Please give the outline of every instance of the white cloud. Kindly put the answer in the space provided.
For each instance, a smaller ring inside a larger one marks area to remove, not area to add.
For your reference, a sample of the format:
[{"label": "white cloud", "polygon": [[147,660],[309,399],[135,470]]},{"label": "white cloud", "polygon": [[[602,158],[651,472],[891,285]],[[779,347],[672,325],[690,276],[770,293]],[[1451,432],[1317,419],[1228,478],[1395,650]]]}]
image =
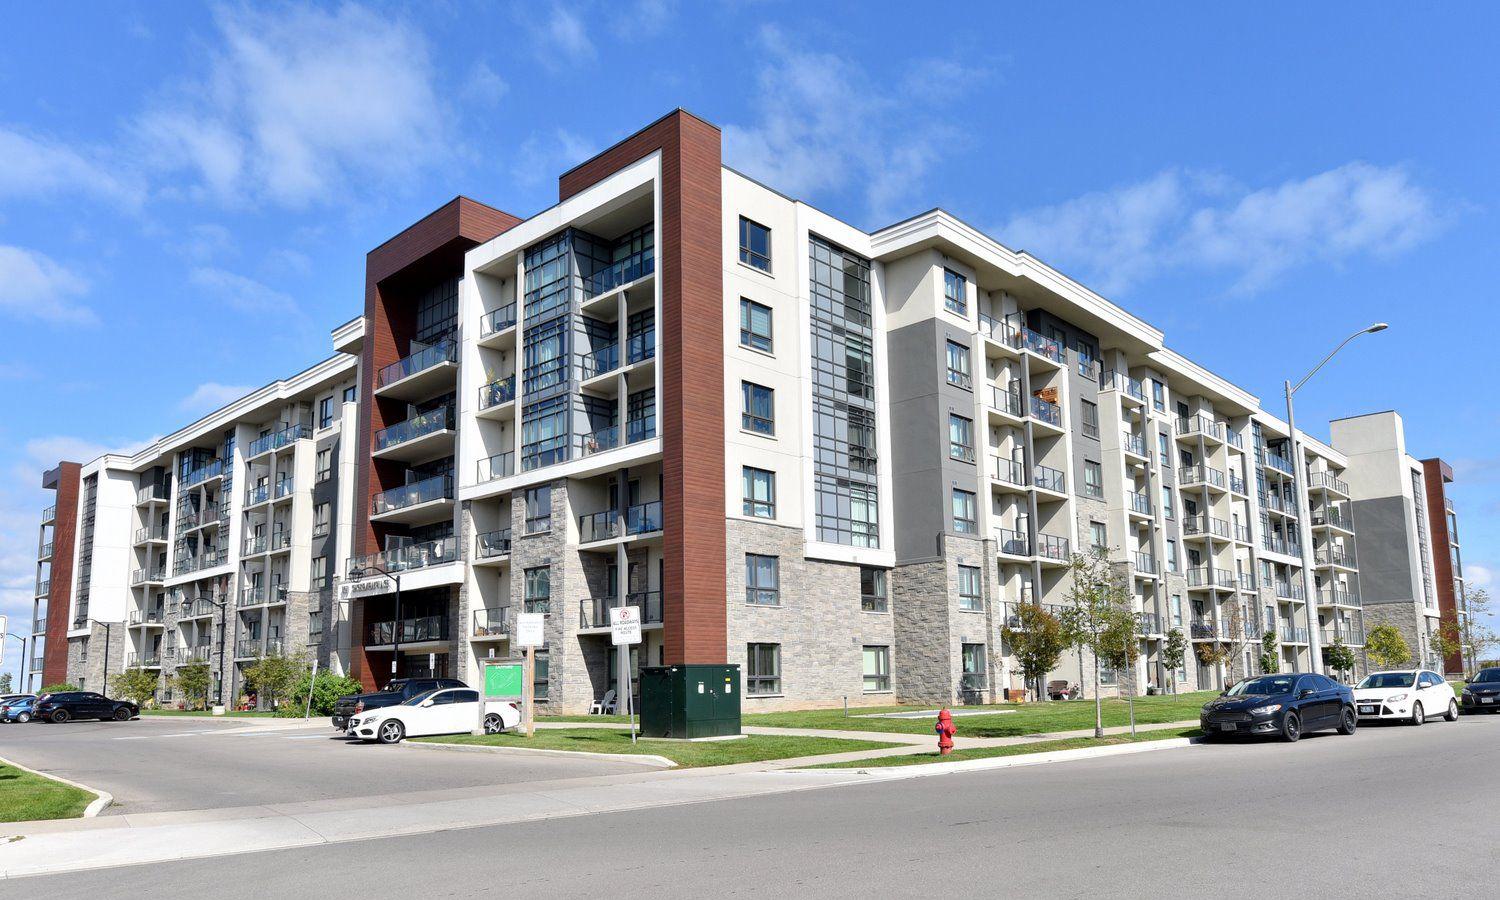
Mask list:
[{"label": "white cloud", "polygon": [[1444,225],[1434,198],[1400,166],[1381,167],[1358,160],[1328,171],[1251,191],[1212,173],[1166,170],[1142,181],[1017,214],[998,231],[1000,239],[1065,268],[1074,268],[1082,279],[1108,293],[1120,293],[1165,271],[1185,269],[1222,271],[1233,277],[1232,289],[1244,293],[1262,288],[1290,269],[1316,262],[1339,264],[1360,256],[1389,256],[1426,241]]},{"label": "white cloud", "polygon": [[256,388],[239,385],[226,385],[215,382],[206,382],[198,386],[194,391],[179,402],[178,407],[185,412],[196,414],[202,414],[214,411],[252,392]]},{"label": "white cloud", "polygon": [[447,115],[436,90],[427,44],[420,31],[393,16],[348,4],[336,8],[221,6],[214,17],[222,42],[204,79],[184,86],[172,100],[148,111],[135,124],[141,150],[155,165],[171,172],[185,170],[197,175],[194,191],[232,204],[263,200],[295,208],[333,201],[358,181],[392,181],[445,159]]},{"label": "white cloud", "polygon": [[559,4],[554,3],[545,8],[529,5],[518,6],[516,16],[527,36],[526,44],[530,45],[537,60],[545,67],[554,71],[560,71],[592,62],[597,54],[583,19],[578,13]]},{"label": "white cloud", "polygon": [[592,155],[596,149],[591,142],[579,135],[565,129],[560,128],[546,134],[533,134],[522,143],[511,166],[511,174],[517,183],[524,187],[535,187],[551,179]]},{"label": "white cloud", "polygon": [[612,22],[611,29],[617,37],[627,40],[635,40],[653,37],[661,33],[673,20],[676,13],[676,0],[635,0],[635,2],[617,5],[618,13]]},{"label": "white cloud", "polygon": [[53,140],[30,136],[14,130],[0,128],[0,180],[0,198],[53,196],[60,194],[79,194],[104,198],[132,205],[140,201],[141,189],[134,179],[118,174],[118,167],[104,161],[100,152],[76,150]]},{"label": "white cloud", "polygon": [[98,319],[93,310],[77,304],[76,300],[87,293],[89,285],[85,279],[41,253],[16,246],[0,245],[0,310],[19,318],[34,319],[58,324],[97,325]]},{"label": "white cloud", "polygon": [[190,282],[237,310],[250,313],[296,312],[297,306],[291,297],[250,278],[218,268],[202,267],[193,270],[190,275]]},{"label": "white cloud", "polygon": [[792,195],[860,189],[870,217],[883,225],[920,191],[922,177],[942,155],[962,145],[962,132],[936,117],[935,112],[958,98],[965,89],[988,76],[988,70],[918,58],[894,67],[906,73],[897,83],[888,85],[839,55],[800,48],[775,25],[760,30],[753,53],[763,61],[756,75],[755,121],[747,124],[730,123],[723,129],[725,162]]},{"label": "white cloud", "polygon": [[461,90],[463,99],[475,105],[493,106],[509,92],[509,84],[495,72],[491,66],[483,60],[478,60],[471,67]]},{"label": "white cloud", "polygon": [[1488,588],[1493,582],[1493,572],[1488,566],[1472,563],[1466,563],[1463,572],[1467,586],[1479,588]]}]

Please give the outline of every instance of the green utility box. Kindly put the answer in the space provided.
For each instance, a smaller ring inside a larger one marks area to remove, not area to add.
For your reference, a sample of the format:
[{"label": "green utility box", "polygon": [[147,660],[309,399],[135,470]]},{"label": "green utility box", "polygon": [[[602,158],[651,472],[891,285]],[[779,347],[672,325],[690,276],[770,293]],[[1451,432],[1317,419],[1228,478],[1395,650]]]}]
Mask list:
[{"label": "green utility box", "polygon": [[740,677],[739,666],[734,664],[684,664],[659,667],[645,667],[640,670],[640,734],[645,737],[696,738],[738,735],[741,731]]}]

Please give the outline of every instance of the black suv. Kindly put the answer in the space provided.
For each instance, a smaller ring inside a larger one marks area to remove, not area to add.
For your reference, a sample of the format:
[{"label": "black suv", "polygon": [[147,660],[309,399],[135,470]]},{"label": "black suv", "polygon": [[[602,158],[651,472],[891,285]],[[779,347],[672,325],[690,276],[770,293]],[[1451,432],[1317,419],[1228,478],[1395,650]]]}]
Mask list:
[{"label": "black suv", "polygon": [[125,721],[139,716],[139,705],[127,700],[113,700],[96,693],[84,691],[73,691],[44,694],[38,697],[32,709],[32,719],[62,724],[72,719],[92,718],[102,720]]},{"label": "black suv", "polygon": [[339,731],[345,731],[350,716],[367,710],[396,705],[428,691],[441,688],[467,688],[466,684],[461,680],[449,678],[401,678],[392,680],[383,691],[345,696],[336,702],[332,718],[332,726]]}]

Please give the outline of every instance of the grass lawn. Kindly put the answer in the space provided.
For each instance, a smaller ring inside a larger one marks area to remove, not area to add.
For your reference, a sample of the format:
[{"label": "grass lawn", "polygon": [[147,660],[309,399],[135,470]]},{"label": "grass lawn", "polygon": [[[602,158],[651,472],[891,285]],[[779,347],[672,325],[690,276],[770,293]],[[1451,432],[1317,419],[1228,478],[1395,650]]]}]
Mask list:
[{"label": "grass lawn", "polygon": [[[213,717],[211,711],[193,710],[155,709],[144,709],[139,712],[143,716],[180,716],[203,717]],[[223,717],[271,717],[275,714],[270,711],[226,711]]]},{"label": "grass lawn", "polygon": [[682,767],[706,767],[890,747],[887,743],[841,739],[753,735],[735,740],[694,742],[642,739],[632,746],[628,731],[597,729],[548,729],[538,731],[533,739],[514,733],[478,736],[470,735],[453,735],[417,738],[411,740],[425,742],[625,754],[629,755],[650,754],[668,758]]},{"label": "grass lawn", "polygon": [[96,795],[57,781],[0,763],[0,822],[13,822],[80,817],[90,803],[96,799]]},{"label": "grass lawn", "polygon": [[[952,707],[956,711],[963,709],[1007,709],[1015,712],[1001,715],[953,717],[958,735],[972,737],[1008,737],[1089,728],[1094,725],[1094,705],[1092,700],[1079,700],[996,705],[981,707]],[[891,706],[853,709],[847,718],[840,709],[779,712],[744,715],[742,721],[746,726],[790,727],[928,734],[932,732],[936,718],[908,719],[872,718],[859,717],[867,713],[911,711],[924,708]],[[1203,703],[1216,696],[1215,691],[1135,698],[1136,724],[1152,724],[1197,720]],[[1103,723],[1105,727],[1129,725],[1129,715],[1126,700],[1106,699],[1103,703]]]},{"label": "grass lawn", "polygon": [[1139,733],[1134,739],[1129,735],[1108,736],[1098,739],[1091,737],[1056,740],[1008,746],[958,749],[946,757],[940,756],[936,751],[858,761],[811,766],[807,768],[863,768],[914,765],[1020,755],[1163,740],[1175,738],[1200,736],[1201,732],[1197,727]]}]

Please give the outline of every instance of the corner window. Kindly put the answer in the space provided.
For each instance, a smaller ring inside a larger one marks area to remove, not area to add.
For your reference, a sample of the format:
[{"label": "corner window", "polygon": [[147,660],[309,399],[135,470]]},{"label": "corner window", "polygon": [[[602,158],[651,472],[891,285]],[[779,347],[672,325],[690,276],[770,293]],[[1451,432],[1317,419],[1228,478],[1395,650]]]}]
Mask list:
[{"label": "corner window", "polygon": [[743,410],[742,415],[742,429],[756,433],[774,436],[774,389],[746,381],[742,383]]},{"label": "corner window", "polygon": [[950,458],[961,461],[971,463],[975,462],[975,455],[973,431],[973,423],[971,419],[954,414],[949,414]]},{"label": "corner window", "polygon": [[947,367],[947,377],[948,383],[972,391],[972,377],[970,355],[970,351],[967,346],[951,341],[946,341]]},{"label": "corner window", "polygon": [[740,221],[739,248],[740,261],[763,271],[771,272],[770,228],[741,216]]},{"label": "corner window", "polygon": [[862,654],[863,691],[869,693],[890,691],[890,648],[886,646],[863,646]]},{"label": "corner window", "polygon": [[946,309],[960,315],[967,315],[966,280],[964,276],[944,268],[944,304]]},{"label": "corner window", "polygon": [[747,648],[747,659],[745,685],[745,692],[752,695],[775,695],[781,693],[780,667],[780,645],[768,643],[748,643]]},{"label": "corner window", "polygon": [[768,353],[773,351],[772,311],[769,307],[741,297],[740,306],[740,344]]},{"label": "corner window", "polygon": [[958,565],[958,577],[959,609],[967,611],[983,611],[984,605],[981,586],[982,570],[977,567]]},{"label": "corner window", "polygon": [[745,558],[746,562],[746,602],[751,605],[772,606],[779,606],[779,557],[755,554],[747,554]]},{"label": "corner window", "polygon": [[955,488],[952,492],[952,504],[953,526],[955,532],[963,534],[977,534],[976,493]]},{"label": "corner window", "polygon": [[867,567],[862,567],[860,571],[861,587],[861,610],[868,612],[888,612],[887,578],[887,570]]},{"label": "corner window", "polygon": [[756,517],[775,518],[775,472],[746,466],[742,471],[743,503],[743,514]]}]

